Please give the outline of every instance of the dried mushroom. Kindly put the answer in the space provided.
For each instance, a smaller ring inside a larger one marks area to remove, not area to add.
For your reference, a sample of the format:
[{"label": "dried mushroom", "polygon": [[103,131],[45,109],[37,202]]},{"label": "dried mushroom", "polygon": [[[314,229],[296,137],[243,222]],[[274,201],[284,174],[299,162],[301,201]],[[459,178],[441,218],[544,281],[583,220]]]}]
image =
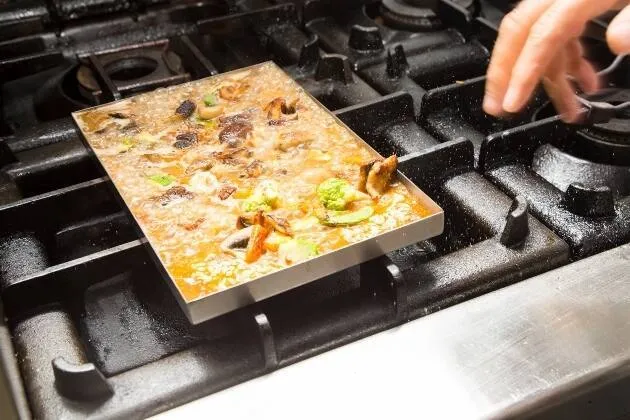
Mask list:
[{"label": "dried mushroom", "polygon": [[263,224],[284,235],[289,236],[294,236],[288,220],[277,216],[265,213],[261,211],[256,211],[258,212],[244,214],[238,217],[237,222],[237,228],[242,229],[242,228],[256,224]]},{"label": "dried mushroom", "polygon": [[239,230],[233,233],[223,240],[220,245],[220,249],[225,252],[232,253],[232,249],[246,248],[248,244],[253,228],[254,227],[250,226],[249,227]]},{"label": "dried mushroom", "polygon": [[219,190],[218,195],[221,200],[225,200],[231,196],[236,190],[237,188],[231,185],[223,185]]},{"label": "dried mushroom", "polygon": [[392,155],[386,159],[373,161],[361,167],[360,172],[360,178],[359,189],[366,192],[374,199],[379,198],[388,189],[397,169],[397,163],[398,163],[396,155]]},{"label": "dried mushroom", "polygon": [[170,188],[162,194],[154,198],[159,203],[164,206],[170,203],[175,200],[180,199],[190,199],[194,198],[194,194],[182,186],[175,186]]},{"label": "dried mushroom", "polygon": [[188,176],[189,175],[193,174],[198,171],[206,171],[212,168],[213,164],[212,160],[206,159],[199,159],[194,161],[186,168],[185,172]]},{"label": "dried mushroom", "polygon": [[192,146],[197,143],[197,137],[196,133],[189,132],[187,133],[182,133],[176,136],[176,140],[173,146],[178,149],[184,149]]},{"label": "dried mushroom", "polygon": [[248,177],[252,178],[260,176],[263,172],[264,168],[262,161],[256,159],[251,162],[245,169],[246,173]]},{"label": "dried mushroom", "polygon": [[251,112],[242,112],[238,113],[228,115],[219,117],[219,122],[222,127],[230,125],[236,123],[250,123],[252,117]]},{"label": "dried mushroom", "polygon": [[190,117],[196,109],[196,105],[193,101],[189,100],[184,100],[178,107],[175,112],[176,114],[182,116],[180,117],[186,118]]},{"label": "dried mushroom", "polygon": [[253,126],[249,123],[235,122],[223,128],[219,134],[219,140],[221,143],[225,143],[230,147],[238,147],[247,136],[253,130]]},{"label": "dried mushroom", "polygon": [[281,151],[286,152],[294,148],[302,146],[306,146],[312,142],[313,138],[311,134],[307,132],[303,131],[293,131],[289,132],[280,134],[279,139],[274,146]]},{"label": "dried mushroom", "polygon": [[245,81],[221,87],[219,90],[219,95],[222,99],[231,100],[229,101],[237,100],[242,94],[246,92],[249,86]]},{"label": "dried mushroom", "polygon": [[275,98],[263,108],[263,111],[267,113],[268,125],[281,125],[287,121],[296,120],[298,116],[296,105],[297,103],[297,99],[288,104],[284,98]]}]

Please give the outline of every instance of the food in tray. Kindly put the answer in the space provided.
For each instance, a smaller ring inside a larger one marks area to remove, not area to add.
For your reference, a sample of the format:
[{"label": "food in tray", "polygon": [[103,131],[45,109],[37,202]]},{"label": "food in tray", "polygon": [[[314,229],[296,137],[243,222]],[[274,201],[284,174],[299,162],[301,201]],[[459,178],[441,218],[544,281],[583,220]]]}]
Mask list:
[{"label": "food in tray", "polygon": [[250,68],[150,93],[76,113],[75,117],[86,139],[186,301],[191,301],[405,225],[427,216],[428,212],[396,178],[397,156],[383,159],[368,148],[271,62]]}]

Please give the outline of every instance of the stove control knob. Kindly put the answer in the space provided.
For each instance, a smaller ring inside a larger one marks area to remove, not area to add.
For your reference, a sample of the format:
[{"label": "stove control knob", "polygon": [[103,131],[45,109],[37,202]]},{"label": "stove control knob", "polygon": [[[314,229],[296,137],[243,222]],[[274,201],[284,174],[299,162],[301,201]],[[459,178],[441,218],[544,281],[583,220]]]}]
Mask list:
[{"label": "stove control knob", "polygon": [[609,217],[615,215],[614,200],[612,192],[609,187],[605,186],[595,187],[587,187],[578,183],[572,183],[567,189],[563,198],[563,204],[568,210],[574,214],[587,217]]},{"label": "stove control knob", "polygon": [[504,246],[512,248],[521,245],[526,239],[529,234],[528,203],[524,196],[517,196],[513,201],[506,217],[506,222],[500,238],[500,241]]},{"label": "stove control knob", "polygon": [[350,62],[346,56],[338,54],[324,54],[320,59],[318,63],[315,75],[315,79],[319,81],[320,80],[331,79],[336,80],[345,84],[349,84],[353,82],[353,77]]},{"label": "stove control knob", "polygon": [[379,51],[384,48],[380,30],[376,27],[366,27],[358,25],[354,25],[351,29],[349,40],[349,47],[360,52],[370,52]]},{"label": "stove control knob", "polygon": [[402,45],[398,45],[394,48],[390,48],[388,51],[386,66],[387,75],[392,79],[396,79],[402,76],[409,66],[407,60],[404,49]]}]

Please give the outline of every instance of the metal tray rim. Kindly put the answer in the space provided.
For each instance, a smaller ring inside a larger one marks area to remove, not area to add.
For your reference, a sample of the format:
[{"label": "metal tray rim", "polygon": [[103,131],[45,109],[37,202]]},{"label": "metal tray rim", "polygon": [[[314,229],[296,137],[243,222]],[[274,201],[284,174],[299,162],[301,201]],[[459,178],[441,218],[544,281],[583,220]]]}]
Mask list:
[{"label": "metal tray rim", "polygon": [[[430,211],[430,215],[416,221],[367,239],[347,245],[341,248],[243,283],[190,300],[186,300],[165,267],[163,262],[157,253],[124,199],[112,181],[109,182],[116,197],[124,211],[131,217],[134,225],[159,272],[169,286],[184,313],[192,324],[198,324],[237,309],[338,272],[395,250],[441,234],[444,226],[444,217],[443,210],[415,184],[398,170],[397,177],[414,197],[419,200]],[[308,92],[300,86],[276,64],[272,60],[219,74],[223,76],[267,65],[271,65],[286,75],[288,79],[354,137],[354,139],[377,156],[381,155]],[[77,120],[77,115],[107,104],[102,104],[93,107],[82,109],[71,114],[80,134],[80,138],[90,154],[95,158],[105,176],[109,178],[106,170],[99,157],[92,149]],[[292,284],[282,284],[285,278],[300,275],[300,280],[290,280]],[[215,75],[177,85],[182,86],[218,76]],[[277,286],[262,292],[261,283]],[[330,261],[334,261],[334,267],[330,267]],[[147,92],[133,97],[150,94]],[[376,246],[380,241],[386,244]],[[206,310],[211,306],[216,310]],[[229,299],[232,304],[225,304]],[[345,256],[346,262],[340,259]]]}]

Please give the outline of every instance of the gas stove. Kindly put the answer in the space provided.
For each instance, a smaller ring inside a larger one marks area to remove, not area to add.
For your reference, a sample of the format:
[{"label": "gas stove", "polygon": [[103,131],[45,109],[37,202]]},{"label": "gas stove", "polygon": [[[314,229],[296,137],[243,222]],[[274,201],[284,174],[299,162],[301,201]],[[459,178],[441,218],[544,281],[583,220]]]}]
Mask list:
[{"label": "gas stove", "polygon": [[[160,412],[528,278],[623,245],[630,240],[630,119],[622,115],[601,123],[570,126],[561,123],[541,91],[523,113],[506,121],[488,117],[481,109],[486,69],[499,22],[515,2],[495,0],[347,0],[341,8],[333,0],[282,1],[56,0],[0,3],[0,288],[7,325],[2,332],[0,349],[19,413],[40,418],[139,418]],[[259,63],[272,59],[381,154],[397,153],[402,171],[444,208],[446,219],[444,234],[195,327],[189,324],[143,249],[143,245],[80,141],[69,112],[143,92]],[[605,45],[606,16],[590,23],[584,39],[589,57],[603,69],[615,59]],[[608,88],[598,100],[615,104],[630,100],[630,60],[626,59],[608,77]]]}]

